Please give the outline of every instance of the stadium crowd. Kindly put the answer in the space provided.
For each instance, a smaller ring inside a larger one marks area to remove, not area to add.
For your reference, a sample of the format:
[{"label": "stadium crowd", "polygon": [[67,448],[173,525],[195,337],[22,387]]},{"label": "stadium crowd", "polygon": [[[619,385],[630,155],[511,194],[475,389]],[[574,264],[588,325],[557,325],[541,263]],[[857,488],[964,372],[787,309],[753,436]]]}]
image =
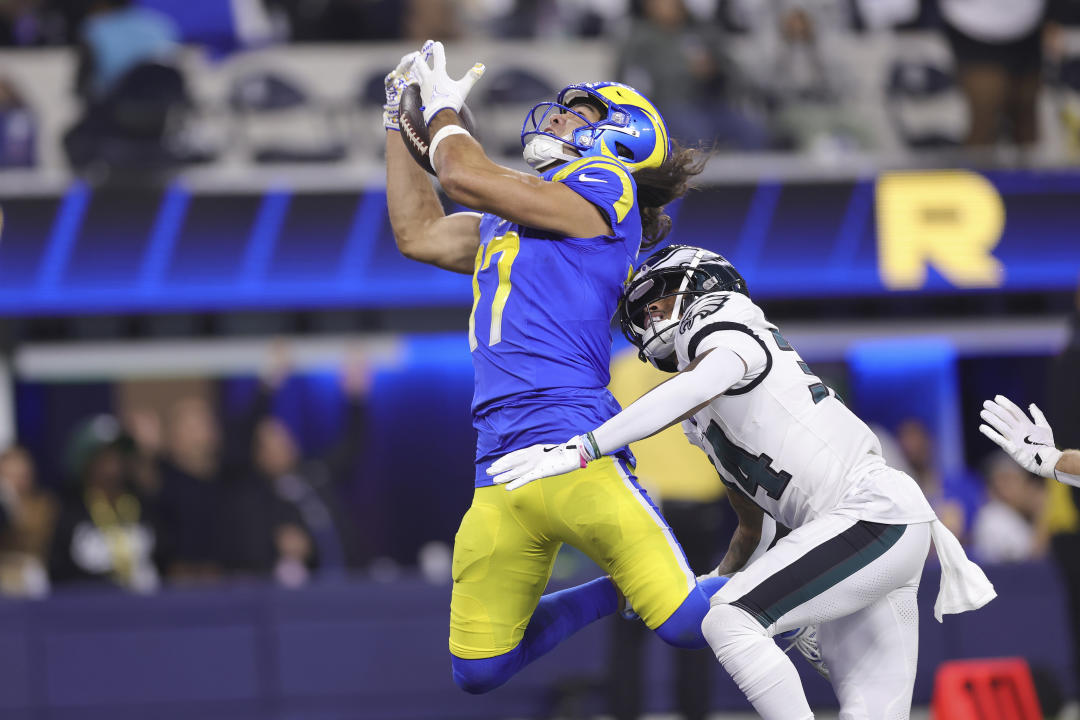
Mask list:
[{"label": "stadium crowd", "polygon": [[[0,5],[0,48],[76,47],[80,61],[71,85],[83,104],[82,117],[64,138],[68,159],[76,167],[93,164],[104,138],[120,135],[140,143],[127,153],[169,164],[198,158],[175,155],[166,112],[131,115],[123,101],[154,89],[162,108],[190,104],[176,58],[185,43],[199,43],[221,54],[285,43],[363,43],[398,40],[587,38],[611,40],[616,77],[649,93],[665,113],[675,137],[733,152],[812,151],[823,146],[866,147],[865,128],[843,107],[852,69],[834,52],[836,35],[914,30],[940,33],[954,56],[953,76],[969,110],[962,144],[982,148],[1002,141],[1024,147],[1038,142],[1037,101],[1043,82],[1080,82],[1061,35],[1080,18],[1077,0],[1017,0],[1013,3],[939,0],[413,0],[230,0],[228,12],[194,29],[170,14],[165,0],[13,0]],[[0,451],[0,596],[40,597],[62,589],[91,585],[149,594],[165,586],[207,585],[256,579],[292,588],[347,573],[375,575],[387,562],[365,544],[363,518],[379,509],[358,509],[354,490],[363,462],[381,451],[362,442],[370,425],[371,368],[359,357],[341,369],[340,393],[349,410],[323,453],[304,454],[293,428],[273,408],[291,372],[286,350],[271,355],[242,416],[225,415],[212,383],[180,384],[154,398],[118,398],[111,414],[86,417],[50,459],[16,444]],[[980,563],[1023,562],[1053,556],[1062,568],[1080,649],[1080,574],[1076,510],[1080,496],[1033,476],[997,450],[981,459],[976,470],[945,477],[935,457],[935,437],[913,417],[892,428],[877,428],[890,463],[914,476],[940,517]],[[669,519],[695,564],[707,569],[724,548],[734,520],[726,503],[660,496]],[[1080,304],[1067,348],[1056,362],[1048,412],[1061,446],[1080,447]],[[0,67],[0,166],[33,166],[34,109]],[[749,37],[760,50],[757,73],[735,62],[728,44]],[[622,657],[641,639],[627,625],[612,655]],[[923,138],[911,146],[941,147],[949,140]],[[896,86],[929,81],[900,76]],[[707,526],[704,543],[690,534]]]},{"label": "stadium crowd", "polygon": [[[363,522],[349,498],[359,470],[379,449],[364,447],[369,419],[366,401],[374,375],[362,356],[350,360],[340,373],[340,392],[347,408],[336,438],[317,456],[303,457],[296,434],[273,410],[275,397],[290,376],[289,352],[281,344],[274,349],[241,417],[220,417],[210,385],[177,381],[172,389],[156,396],[118,393],[113,414],[89,416],[75,427],[59,452],[58,477],[37,477],[41,460],[17,444],[0,452],[0,595],[41,596],[58,587],[91,583],[139,592],[154,592],[162,583],[182,585],[212,583],[238,577],[271,579],[285,586],[300,586],[316,578],[369,570],[380,562],[361,539]],[[875,427],[889,462],[915,477],[941,518],[982,563],[1023,562],[1045,557],[1053,545],[1067,562],[1075,533],[1075,510],[1067,494],[1029,474],[997,450],[984,458],[979,471],[943,477],[935,460],[935,440],[922,422],[911,417],[894,428]],[[646,478],[689,536],[694,552],[709,561],[723,550],[724,534],[713,529],[734,524],[727,505],[681,498],[678,478],[661,479],[662,489]],[[1072,340],[1058,361],[1066,391],[1049,406],[1065,445],[1077,444],[1075,408],[1067,399],[1080,339],[1080,320],[1074,318]]]},{"label": "stadium crowd", "polygon": [[[104,138],[139,136],[138,146],[109,157],[111,163],[146,162],[148,153],[161,166],[207,160],[206,151],[178,150],[178,111],[198,110],[175,60],[184,45],[200,45],[216,58],[248,49],[293,43],[421,42],[429,37],[529,41],[578,38],[611,43],[617,78],[650,93],[668,117],[673,136],[689,143],[703,142],[719,150],[825,153],[877,150],[866,120],[851,108],[854,69],[844,57],[842,37],[914,30],[940,34],[953,55],[952,69],[915,62],[897,62],[884,82],[892,99],[928,101],[954,90],[967,104],[966,132],[956,138],[937,132],[900,132],[909,148],[988,147],[1000,143],[1028,148],[1039,142],[1038,96],[1047,82],[1063,93],[1075,89],[1075,62],[1068,54],[1064,30],[1080,19],[1076,0],[1026,0],[1010,4],[945,0],[614,0],[600,3],[569,0],[498,2],[347,0],[233,0],[209,14],[160,0],[21,0],[0,5],[0,47],[72,46],[78,49],[78,72],[71,85],[85,107],[64,141],[69,163],[78,168],[94,164]],[[28,104],[25,91],[0,72],[0,166],[34,166],[35,109]],[[755,49],[752,60],[737,62],[731,46],[740,39],[750,39]],[[361,91],[358,101],[376,106],[382,101]],[[1073,116],[1063,107],[1062,122]]]},{"label": "stadium crowd", "polygon": [[288,377],[286,354],[278,349],[242,417],[219,418],[210,394],[203,391],[180,392],[160,409],[148,400],[121,402],[115,414],[94,415],[79,423],[62,447],[61,478],[37,478],[36,461],[26,449],[15,444],[0,455],[0,594],[40,597],[52,586],[87,584],[118,587],[137,592],[152,592],[165,583],[184,585],[212,583],[228,577],[268,577],[287,587],[302,585],[314,575],[341,574],[364,563],[354,517],[350,517],[341,493],[362,455],[370,372],[362,360],[352,361],[341,373],[341,392],[348,406],[339,437],[319,456],[302,457],[296,435],[270,411],[274,396]]}]

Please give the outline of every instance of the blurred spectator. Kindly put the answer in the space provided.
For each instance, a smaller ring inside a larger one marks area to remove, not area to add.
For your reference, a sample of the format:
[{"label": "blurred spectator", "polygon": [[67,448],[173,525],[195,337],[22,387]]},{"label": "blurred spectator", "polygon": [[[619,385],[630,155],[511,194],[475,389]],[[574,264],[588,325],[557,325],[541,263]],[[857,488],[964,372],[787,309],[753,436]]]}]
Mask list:
[{"label": "blurred spectator", "polygon": [[55,526],[57,507],[53,498],[37,486],[33,460],[25,449],[15,446],[0,453],[0,594],[37,597],[48,593],[49,585],[46,568],[49,546]]},{"label": "blurred spectator", "polygon": [[222,469],[222,433],[219,421],[205,397],[191,396],[177,401],[169,411],[166,426],[164,447],[165,452],[159,468],[161,487],[159,498],[158,557],[167,579],[176,582],[203,582],[216,579],[222,574],[224,562],[223,549],[227,534],[227,519],[223,510],[226,499]]},{"label": "blurred spectator", "polygon": [[[292,40],[302,42],[334,42],[364,40],[392,40],[401,38],[406,19],[413,11],[409,3],[400,0],[288,0],[268,0],[272,15],[283,19],[289,29],[288,33]],[[442,38],[442,34],[437,30],[431,37]],[[417,47],[428,37],[424,37],[416,43]]]},{"label": "blurred spectator", "polygon": [[40,0],[6,0],[0,4],[0,46],[24,46],[37,44],[40,36],[39,19],[37,12],[41,4]]},{"label": "blurred spectator", "polygon": [[[254,440],[255,466],[252,475],[230,490],[229,513],[232,530],[227,552],[227,562],[229,571],[275,578],[282,585],[295,586],[305,583],[315,560],[315,548],[298,504],[305,500],[311,502],[312,488],[294,471],[296,460],[295,442],[285,425],[271,416],[259,420]],[[325,505],[316,506],[326,515]],[[326,526],[330,519],[321,519]]]},{"label": "blurred spectator", "polygon": [[768,133],[762,123],[743,113],[739,106],[742,90],[735,66],[720,52],[724,42],[715,24],[693,21],[683,0],[642,0],[640,18],[634,22],[629,35],[620,47],[616,68],[616,77],[644,93],[661,111],[672,136],[687,144],[716,142],[719,146],[744,150],[762,149],[769,144]]},{"label": "blurred spectator", "polygon": [[180,40],[186,44],[198,44],[211,56],[218,57],[242,49],[262,46],[287,34],[287,22],[276,26],[264,0],[214,0],[210,2],[179,2],[175,0],[137,0],[138,6],[155,11],[169,18]]},{"label": "blurred spectator", "polygon": [[[1067,344],[1053,362],[1049,376],[1046,413],[1048,420],[1054,429],[1055,442],[1061,447],[1080,447],[1080,286],[1076,294],[1074,311],[1069,321],[1069,331]],[[1074,527],[1071,532],[1064,532],[1053,536],[1052,541],[1053,552],[1061,571],[1068,598],[1074,658],[1073,666],[1076,672],[1076,686],[1080,691],[1080,533]],[[1071,488],[1073,503],[1080,508],[1080,488]]]},{"label": "blurred spectator", "polygon": [[1043,479],[1031,475],[1003,451],[995,451],[988,457],[985,467],[988,501],[978,510],[973,524],[971,545],[975,555],[981,561],[994,563],[1026,561],[1042,557],[1047,549],[1049,539],[1045,528],[1046,485]]},{"label": "blurred spectator", "polygon": [[338,487],[349,477],[363,448],[361,443],[366,419],[366,399],[372,376],[364,358],[352,357],[342,373],[342,386],[349,404],[347,420],[339,438],[330,451],[319,457],[302,458],[297,440],[286,424],[270,413],[273,397],[285,382],[291,369],[287,349],[278,345],[260,383],[258,397],[250,412],[253,426],[251,475],[234,495],[232,518],[234,556],[231,562],[233,569],[261,574],[273,574],[282,584],[295,584],[306,577],[306,568],[317,566],[321,574],[343,573],[347,567],[357,567],[364,561],[354,530],[338,494]]},{"label": "blurred spectator", "polygon": [[919,485],[943,524],[958,538],[965,538],[967,526],[964,507],[962,503],[946,494],[944,481],[936,467],[934,455],[934,441],[925,425],[917,419],[907,419],[900,424],[897,430],[896,437],[912,475]]},{"label": "blurred spectator", "polygon": [[132,407],[124,415],[123,422],[124,430],[132,440],[134,445],[131,461],[132,480],[137,490],[142,497],[156,500],[161,490],[161,483],[159,459],[163,451],[163,430],[160,416],[155,409],[148,407]]},{"label": "blurred spectator", "polygon": [[454,0],[405,0],[401,3],[406,7],[402,28],[402,39],[409,41],[418,46],[427,40],[434,38],[444,41],[457,39],[461,34]]},{"label": "blurred spectator", "polygon": [[179,33],[173,21],[161,13],[132,5],[131,0],[94,0],[81,31],[80,64],[75,87],[80,95],[92,100],[99,101],[112,91],[120,79],[138,65],[148,62],[168,62],[174,59],[179,49]]},{"label": "blurred spectator", "polygon": [[873,142],[867,119],[861,117],[849,100],[854,79],[849,59],[844,54],[842,38],[852,33],[859,17],[854,4],[838,0],[737,0],[730,8],[735,25],[751,32],[754,42],[754,59],[751,70],[772,112],[776,133],[787,143],[799,149],[828,154],[868,148]]},{"label": "blurred spectator", "polygon": [[36,132],[34,116],[13,81],[0,75],[0,167],[30,167],[36,163]]},{"label": "blurred spectator", "polygon": [[96,165],[104,167],[158,169],[186,159],[190,153],[181,146],[183,122],[192,105],[185,81],[174,61],[179,50],[177,29],[168,17],[151,10],[132,6],[130,0],[95,0],[80,33],[80,58],[75,87],[85,101],[84,115],[64,136],[64,146],[71,164],[78,168]]},{"label": "blurred spectator", "polygon": [[954,56],[959,80],[969,109],[969,131],[965,142],[972,147],[989,147],[1003,137],[1022,147],[1033,146],[1038,138],[1037,101],[1042,83],[1041,75],[1044,51],[1044,35],[1055,46],[1059,28],[1049,20],[1048,0],[940,0],[946,35]]},{"label": "blurred spectator", "polygon": [[50,553],[50,572],[54,583],[95,582],[112,584],[135,592],[151,592],[159,586],[159,576],[152,560],[155,546],[155,534],[141,502],[129,484],[127,460],[130,442],[121,435],[119,423],[111,416],[103,415],[92,418],[81,425],[69,441],[68,458],[72,481],[69,495],[61,511]]}]

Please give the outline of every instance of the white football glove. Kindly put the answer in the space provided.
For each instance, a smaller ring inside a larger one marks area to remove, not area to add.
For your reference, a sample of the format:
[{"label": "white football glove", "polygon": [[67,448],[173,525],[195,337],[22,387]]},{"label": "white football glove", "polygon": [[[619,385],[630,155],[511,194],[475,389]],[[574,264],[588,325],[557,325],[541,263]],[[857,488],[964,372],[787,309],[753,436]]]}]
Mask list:
[{"label": "white football glove", "polygon": [[420,53],[415,51],[403,56],[399,62],[398,66],[385,77],[384,82],[386,102],[383,106],[383,123],[385,128],[400,131],[399,116],[399,106],[402,93],[409,84],[418,83],[419,81],[412,72],[413,63]]},{"label": "white football glove", "polygon": [[507,484],[506,490],[513,490],[537,479],[563,474],[585,467],[590,459],[585,450],[584,439],[580,436],[576,436],[568,441],[559,445],[539,444],[511,452],[493,462],[486,472],[493,477],[494,484]]},{"label": "white football glove", "polygon": [[1051,427],[1042,413],[1034,403],[1029,406],[1034,422],[1017,406],[1006,397],[998,394],[994,400],[985,401],[980,416],[987,424],[979,426],[980,432],[1003,448],[1019,464],[1032,473],[1047,478],[1055,479],[1055,467],[1063,453],[1055,447]]},{"label": "white football glove", "polygon": [[[445,52],[442,43],[429,40],[423,46],[418,57],[414,60],[412,71],[420,84],[424,121],[428,126],[439,111],[449,109],[459,112],[467,95],[475,84],[483,75],[486,68],[482,63],[475,63],[460,80],[453,80],[447,75]],[[428,65],[428,59],[432,59],[432,66]]]}]

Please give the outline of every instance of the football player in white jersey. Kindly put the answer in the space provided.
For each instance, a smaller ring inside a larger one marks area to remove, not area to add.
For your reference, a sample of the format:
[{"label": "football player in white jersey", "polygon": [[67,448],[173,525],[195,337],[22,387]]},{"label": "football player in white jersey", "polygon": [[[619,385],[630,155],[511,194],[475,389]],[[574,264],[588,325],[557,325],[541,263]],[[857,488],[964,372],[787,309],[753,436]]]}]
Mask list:
[{"label": "football player in white jersey", "polygon": [[[932,538],[942,562],[942,588],[935,607],[935,616],[979,608],[995,596],[993,587],[935,515],[913,478],[884,464],[878,439],[815,374],[750,298],[743,277],[719,254],[691,246],[669,246],[646,260],[627,285],[618,314],[625,334],[640,350],[640,358],[676,375],[600,426],[559,445],[537,445],[510,453],[494,463],[488,472],[511,490],[539,478],[562,474],[680,421],[689,440],[707,453],[727,487],[740,524],[717,573],[731,578],[713,597],[702,630],[716,656],[764,720],[802,720],[813,717],[793,664],[770,638],[793,629],[817,624],[821,653],[840,702],[842,720],[908,718],[916,668],[918,628],[916,593]],[[792,531],[750,564],[765,513]]]}]

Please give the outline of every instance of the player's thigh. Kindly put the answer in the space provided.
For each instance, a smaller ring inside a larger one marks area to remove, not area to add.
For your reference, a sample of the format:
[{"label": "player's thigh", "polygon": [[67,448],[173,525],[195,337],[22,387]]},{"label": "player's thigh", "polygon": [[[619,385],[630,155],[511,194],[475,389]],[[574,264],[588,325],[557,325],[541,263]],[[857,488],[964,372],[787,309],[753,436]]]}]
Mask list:
[{"label": "player's thigh", "polygon": [[621,460],[609,457],[590,464],[586,468],[544,481],[550,507],[558,520],[559,538],[584,552],[611,576],[632,607],[649,627],[655,629],[671,616],[695,586],[696,579],[679,544],[659,511]]},{"label": "player's thigh", "polygon": [[453,585],[451,598],[450,649],[454,655],[467,659],[492,657],[509,651],[517,645],[546,585],[560,542],[550,539],[541,523],[529,528],[511,506],[511,494],[515,504],[533,504],[541,499],[525,488],[510,494],[501,485],[476,489],[472,504],[463,517],[455,538],[452,566]]},{"label": "player's thigh", "polygon": [[907,526],[880,524],[827,515],[793,531],[755,562],[736,575],[712,600],[713,604],[725,602],[745,610],[773,634],[808,625],[827,622],[867,607],[897,588],[916,582],[920,575],[930,543],[929,525],[925,523]]},{"label": "player's thigh", "polygon": [[841,706],[840,720],[908,720],[917,665],[918,645],[917,583],[899,588],[865,608],[820,626],[818,636],[822,654]]}]

